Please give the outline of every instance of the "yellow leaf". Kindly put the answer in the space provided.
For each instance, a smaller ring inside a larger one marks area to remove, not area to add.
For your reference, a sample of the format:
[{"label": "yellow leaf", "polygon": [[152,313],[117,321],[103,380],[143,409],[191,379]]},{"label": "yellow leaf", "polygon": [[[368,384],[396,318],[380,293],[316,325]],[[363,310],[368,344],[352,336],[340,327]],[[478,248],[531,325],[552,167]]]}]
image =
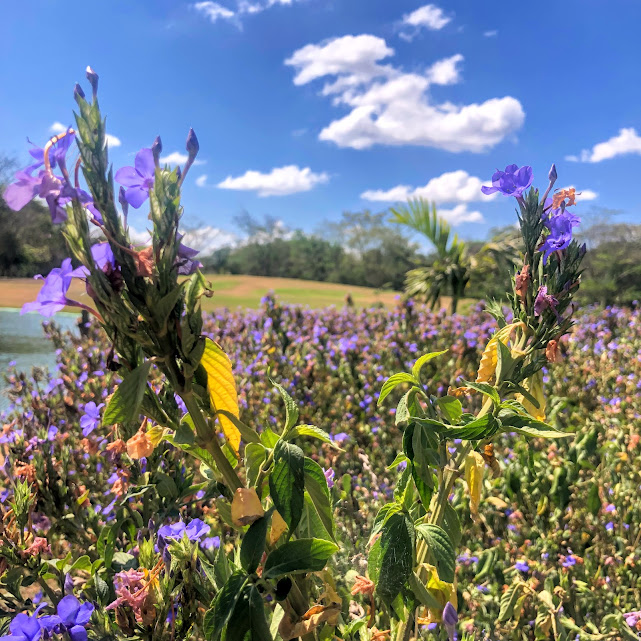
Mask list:
[{"label": "yellow leaf", "polygon": [[516,400],[521,403],[528,413],[536,419],[541,421],[545,421],[546,415],[545,416],[546,400],[543,387],[543,372],[540,370],[530,378],[523,382],[523,387],[540,403],[538,408],[521,394],[516,395]]},{"label": "yellow leaf", "polygon": [[[213,411],[224,410],[239,418],[238,398],[230,359],[217,343],[206,337],[205,348],[201,362],[207,374],[208,388]],[[219,414],[218,416],[223,432],[228,443],[234,452],[238,454],[241,437],[239,431],[229,418]]]},{"label": "yellow leaf", "polygon": [[419,566],[418,571],[418,575],[423,577],[427,575],[425,586],[428,591],[436,600],[440,605],[440,609],[432,608],[425,608],[423,617],[419,617],[419,624],[440,623],[442,620],[442,611],[448,601],[457,609],[457,591],[452,583],[447,583],[439,579],[437,568],[431,564],[424,563]]},{"label": "yellow leaf", "polygon": [[524,322],[521,321],[507,325],[496,331],[488,343],[482,355],[477,376],[476,382],[490,382],[495,373],[498,361],[498,342],[499,340],[506,345],[512,334],[516,329],[525,327]]},{"label": "yellow leaf", "polygon": [[260,501],[256,492],[253,488],[248,489],[244,488],[238,488],[234,495],[231,506],[231,516],[233,524],[239,527],[250,525],[260,518],[265,514]]},{"label": "yellow leaf", "polygon": [[467,457],[465,463],[465,476],[470,495],[470,511],[473,516],[478,515],[478,509],[480,502],[483,480],[485,462],[481,454],[477,452],[471,452]]},{"label": "yellow leaf", "polygon": [[272,517],[270,533],[270,544],[274,545],[282,535],[288,528],[287,524],[276,509],[273,513]]}]

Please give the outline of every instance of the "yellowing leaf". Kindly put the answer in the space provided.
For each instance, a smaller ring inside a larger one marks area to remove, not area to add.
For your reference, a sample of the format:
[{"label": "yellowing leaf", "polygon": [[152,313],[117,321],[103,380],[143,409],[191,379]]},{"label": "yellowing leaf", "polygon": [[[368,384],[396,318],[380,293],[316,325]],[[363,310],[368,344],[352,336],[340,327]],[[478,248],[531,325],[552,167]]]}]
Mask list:
[{"label": "yellowing leaf", "polygon": [[529,379],[523,382],[523,387],[540,403],[538,408],[521,394],[516,395],[516,400],[521,403],[528,413],[536,419],[541,421],[545,421],[546,415],[545,416],[546,400],[543,387],[543,372],[540,370]]},{"label": "yellowing leaf", "polygon": [[279,512],[276,509],[273,513],[272,517],[270,533],[270,544],[274,545],[286,530],[287,532],[288,528],[286,523],[283,519]]},{"label": "yellowing leaf", "polygon": [[481,454],[477,452],[471,452],[467,457],[465,463],[465,476],[470,495],[470,511],[473,516],[478,515],[478,511],[481,495],[483,482],[483,478],[485,462]]},{"label": "yellowing leaf", "polygon": [[244,488],[238,488],[234,495],[231,506],[231,517],[233,524],[239,527],[250,525],[260,518],[264,516],[265,513],[260,500],[256,492],[253,488],[248,489]]},{"label": "yellowing leaf", "polygon": [[440,609],[432,608],[425,608],[423,612],[423,616],[419,617],[419,624],[440,623],[442,620],[442,611],[448,601],[457,609],[457,591],[454,587],[454,584],[445,582],[439,579],[437,568],[432,565],[424,563],[419,566],[419,574],[423,577],[428,576],[424,586],[430,594],[440,605]]},{"label": "yellowing leaf", "polygon": [[482,355],[477,376],[476,382],[490,382],[495,373],[498,361],[498,342],[499,340],[506,345],[512,334],[516,329],[525,327],[524,322],[521,321],[507,325],[496,331],[488,343]]},{"label": "yellowing leaf", "polygon": [[[224,410],[238,418],[239,416],[238,398],[230,359],[217,343],[206,337],[205,348],[201,362],[207,374],[208,390],[213,411]],[[234,452],[238,454],[241,437],[239,431],[230,419],[218,413],[218,418],[227,441]]]}]

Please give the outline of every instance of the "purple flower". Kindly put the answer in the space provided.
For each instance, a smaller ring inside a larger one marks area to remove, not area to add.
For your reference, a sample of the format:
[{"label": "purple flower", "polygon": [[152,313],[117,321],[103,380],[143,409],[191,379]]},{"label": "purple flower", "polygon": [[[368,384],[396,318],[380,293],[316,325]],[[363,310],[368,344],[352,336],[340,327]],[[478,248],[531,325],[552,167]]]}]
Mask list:
[{"label": "purple flower", "polygon": [[556,215],[551,218],[545,223],[550,232],[546,238],[541,248],[544,252],[543,262],[546,264],[549,257],[553,252],[565,249],[570,245],[572,238],[572,227],[579,223],[580,219],[573,214],[565,212]]},{"label": "purple flower", "polygon": [[84,414],[80,420],[80,425],[82,429],[83,436],[87,436],[99,426],[101,420],[100,413],[100,409],[105,406],[103,402],[98,406],[92,401],[85,405]]},{"label": "purple flower", "polygon": [[341,443],[349,439],[350,438],[349,434],[348,434],[344,432],[340,432],[340,433],[330,436],[333,441],[337,443]]},{"label": "purple flower", "polygon": [[[80,306],[76,301],[68,299],[66,295],[73,279],[86,277],[89,273],[85,267],[80,267],[73,270],[71,264],[71,259],[67,258],[62,263],[61,268],[55,268],[45,277],[43,286],[38,294],[36,301],[24,304],[21,311],[21,314],[31,311],[37,311],[45,317],[50,317],[61,310],[67,305],[71,305]],[[43,278],[40,274],[36,278]]]},{"label": "purple flower", "polygon": [[443,624],[447,631],[450,641],[454,641],[455,635],[456,625],[458,621],[458,616],[456,610],[452,604],[448,601],[443,610],[442,616],[442,620]]},{"label": "purple flower", "polygon": [[211,528],[200,519],[193,519],[187,524],[182,520],[175,523],[162,526],[158,531],[159,544],[162,546],[169,540],[181,540],[185,535],[191,542],[199,541],[209,533]]},{"label": "purple flower", "polygon": [[534,305],[534,311],[536,316],[539,316],[548,308],[552,309],[559,319],[559,317],[556,308],[558,304],[558,300],[553,296],[548,294],[547,286],[541,286],[537,294]]},{"label": "purple flower", "polygon": [[520,561],[516,562],[514,567],[521,572],[525,573],[529,572],[529,564],[525,561]]},{"label": "purple flower", "polygon": [[515,164],[506,166],[505,171],[497,170],[492,177],[492,186],[482,186],[481,189],[483,193],[487,195],[499,192],[506,196],[511,196],[520,197],[525,190],[531,185],[533,176],[531,166],[524,166],[520,168]]},{"label": "purple flower", "polygon": [[72,641],[87,641],[87,633],[85,627],[89,621],[95,607],[89,602],[81,603],[74,595],[69,595],[64,597],[58,604],[57,609],[57,615],[44,616],[40,620],[43,629],[50,633],[54,632],[56,633],[67,632]]},{"label": "purple flower", "polygon": [[112,250],[108,242],[94,244],[91,248],[91,253],[97,267],[103,271],[107,271],[111,268],[115,268],[115,258]]},{"label": "purple flower", "polygon": [[44,172],[42,171],[36,176],[32,176],[29,172],[30,167],[26,169],[19,171],[15,174],[16,182],[7,186],[3,194],[4,199],[8,207],[15,211],[19,211],[38,195]]},{"label": "purple flower", "polygon": [[128,188],[125,190],[125,199],[131,206],[137,209],[145,202],[149,196],[149,191],[153,188],[155,177],[155,167],[153,153],[150,148],[143,148],[137,154],[135,158],[135,166],[123,167],[116,173],[115,177],[116,181]]},{"label": "purple flower", "polygon": [[203,539],[200,544],[202,548],[210,550],[220,548],[220,536],[215,536],[213,537],[207,537]]},{"label": "purple flower", "polygon": [[0,641],[38,641],[42,636],[42,628],[37,615],[40,609],[46,606],[43,602],[36,610],[32,616],[22,613],[18,614],[11,622],[9,626],[10,635],[0,636]]},{"label": "purple flower", "polygon": [[180,242],[183,236],[179,233],[177,238],[179,245],[176,260],[176,264],[178,267],[178,275],[190,275],[196,272],[203,264],[198,261],[193,259],[198,255],[199,251],[185,245]]},{"label": "purple flower", "polygon": [[323,469],[326,481],[329,489],[333,488],[334,484],[334,482],[335,472],[333,468]]}]

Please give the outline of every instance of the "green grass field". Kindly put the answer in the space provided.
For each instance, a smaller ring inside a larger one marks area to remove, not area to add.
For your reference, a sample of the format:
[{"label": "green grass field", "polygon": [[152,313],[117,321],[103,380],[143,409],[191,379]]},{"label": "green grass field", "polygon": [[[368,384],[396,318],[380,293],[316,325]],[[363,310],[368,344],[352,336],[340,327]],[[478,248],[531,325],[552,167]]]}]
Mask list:
[{"label": "green grass field", "polygon": [[[369,288],[282,278],[270,278],[266,277],[221,275],[210,274],[205,276],[211,281],[214,292],[214,297],[202,299],[205,310],[240,307],[254,309],[259,307],[261,298],[269,291],[275,292],[279,299],[285,303],[307,305],[313,308],[320,308],[332,305],[343,306],[349,293],[357,307],[365,307],[381,303],[391,308],[395,303],[396,292],[376,290]],[[25,302],[35,300],[42,282],[30,279],[0,279],[0,307],[20,308]],[[75,280],[69,292],[70,298],[91,304],[81,282]]]}]

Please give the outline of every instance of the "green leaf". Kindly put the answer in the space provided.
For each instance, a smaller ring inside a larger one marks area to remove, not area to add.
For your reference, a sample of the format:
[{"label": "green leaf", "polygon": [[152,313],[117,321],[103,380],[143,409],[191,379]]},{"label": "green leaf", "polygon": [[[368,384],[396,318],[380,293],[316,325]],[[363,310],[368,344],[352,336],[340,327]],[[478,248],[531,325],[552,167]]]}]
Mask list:
[{"label": "green leaf", "polygon": [[593,516],[597,516],[600,511],[602,506],[601,501],[599,494],[599,487],[597,483],[593,483],[591,486],[587,496],[587,505],[588,509]]},{"label": "green leaf", "polygon": [[333,538],[334,534],[333,512],[329,490],[324,472],[320,465],[310,458],[306,457],[304,461],[304,469],[305,487],[322,523],[329,535]]},{"label": "green leaf", "polygon": [[415,534],[413,524],[405,513],[397,512],[387,518],[382,528],[381,535],[374,546],[379,545],[378,575],[376,592],[388,604],[392,602],[401,591],[407,582],[412,572],[414,553]]},{"label": "green leaf", "polygon": [[377,405],[380,406],[386,397],[399,385],[403,383],[410,383],[417,387],[421,387],[419,382],[413,375],[402,372],[394,374],[383,384],[378,401]]},{"label": "green leaf", "polygon": [[260,564],[265,548],[267,532],[271,516],[271,510],[267,514],[257,520],[249,527],[242,540],[240,551],[240,559],[241,565],[249,574],[253,574]]},{"label": "green leaf", "polygon": [[249,602],[249,610],[250,622],[249,627],[252,641],[272,641],[272,637],[265,613],[265,608],[262,596],[255,585],[251,587]]},{"label": "green leaf", "polygon": [[492,400],[495,405],[499,405],[501,402],[501,400],[497,390],[491,385],[487,383],[479,383],[462,380],[464,386],[475,390],[492,399]]},{"label": "green leaf", "polygon": [[151,361],[145,361],[143,364],[133,370],[128,372],[112,396],[104,412],[102,421],[105,426],[131,421],[137,418],[139,411],[147,385],[148,376],[151,365]]},{"label": "green leaf", "polygon": [[418,391],[418,388],[413,387],[401,397],[396,409],[395,418],[395,425],[399,426],[400,425],[408,422],[413,414],[417,413],[416,399],[415,398]]},{"label": "green leaf", "polygon": [[333,537],[329,533],[321,520],[317,511],[307,491],[304,498],[304,505],[301,518],[296,530],[296,536],[299,538],[315,538],[333,541]]},{"label": "green leaf", "polygon": [[460,520],[456,511],[449,501],[448,501],[445,506],[443,522],[443,527],[447,533],[455,548],[459,546],[462,536]]},{"label": "green leaf", "polygon": [[260,434],[260,440],[262,444],[266,447],[270,448],[274,448],[280,439],[280,437],[274,431],[269,428],[265,428]]},{"label": "green leaf", "polygon": [[337,450],[342,449],[332,441],[328,433],[321,429],[313,425],[298,425],[288,434],[288,441],[300,436],[307,436],[319,439],[323,442],[328,443]]},{"label": "green leaf", "polygon": [[296,404],[284,387],[277,383],[270,377],[269,380],[278,390],[284,400],[286,411],[286,418],[285,427],[283,431],[285,433],[295,425],[298,420],[299,410]]},{"label": "green leaf", "polygon": [[479,582],[490,576],[493,570],[498,557],[497,548],[485,549],[481,554],[480,553],[476,574],[474,577],[474,582]]},{"label": "green leaf", "polygon": [[195,444],[195,434],[193,428],[188,421],[183,420],[180,424],[173,437],[173,443],[176,445],[186,445],[190,446]]},{"label": "green leaf", "polygon": [[250,443],[245,446],[245,467],[249,486],[254,486],[256,482],[262,465],[266,458],[266,449],[262,444]]},{"label": "green leaf", "polygon": [[457,398],[450,396],[446,396],[437,399],[437,403],[439,407],[451,424],[456,425],[460,422],[463,411],[461,403]]},{"label": "green leaf", "polygon": [[574,434],[560,431],[556,429],[544,422],[536,420],[532,417],[513,416],[505,420],[503,427],[503,431],[515,431],[529,436],[543,438],[573,438]]},{"label": "green leaf", "polygon": [[222,631],[229,621],[248,581],[248,577],[244,572],[236,571],[230,577],[221,590],[212,602],[205,616],[204,623],[204,631],[208,641],[217,641],[221,636]]},{"label": "green leaf", "polygon": [[92,567],[92,564],[89,556],[85,555],[78,558],[73,564],[69,570],[87,571],[91,571]]},{"label": "green leaf", "polygon": [[430,594],[426,587],[420,580],[414,572],[411,572],[409,579],[409,585],[418,601],[424,606],[431,609],[441,610],[442,606],[436,598]]},{"label": "green leaf", "polygon": [[429,555],[432,560],[432,564],[436,566],[440,580],[449,583],[454,583],[456,556],[454,547],[446,531],[438,525],[426,524],[421,524],[415,527],[417,534],[424,539],[427,544]]},{"label": "green leaf", "polygon": [[493,436],[499,429],[499,424],[493,415],[487,414],[476,419],[465,425],[455,427],[451,427],[442,435],[449,439],[454,439],[458,438],[464,440],[481,440]]},{"label": "green leaf", "polygon": [[216,413],[228,418],[240,433],[242,440],[248,443],[260,443],[260,437],[258,433],[244,423],[231,412],[223,409],[218,409]]},{"label": "green leaf", "polygon": [[512,617],[521,593],[521,586],[518,584],[512,584],[502,595],[500,601],[500,608],[497,622],[503,623],[508,621]]},{"label": "green leaf", "polygon": [[394,460],[390,465],[386,467],[386,470],[389,471],[395,468],[400,464],[403,462],[409,462],[410,459],[403,453],[401,452],[402,453],[398,453]]},{"label": "green leaf", "polygon": [[338,550],[338,546],[330,541],[314,538],[310,539],[299,539],[287,542],[272,552],[266,559],[262,575],[264,579],[273,579],[281,577],[287,574],[317,572],[322,570],[331,556]]},{"label": "green leaf", "polygon": [[305,477],[304,473],[305,465],[303,451],[297,446],[280,440],[274,450],[274,465],[269,478],[270,494],[276,508],[283,519],[288,524],[290,535],[296,527],[300,519],[304,502]]},{"label": "green leaf", "polygon": [[415,363],[412,368],[412,375],[418,382],[421,370],[423,366],[433,359],[444,354],[448,352],[448,349],[446,349],[438,352],[434,352],[422,355]]}]

